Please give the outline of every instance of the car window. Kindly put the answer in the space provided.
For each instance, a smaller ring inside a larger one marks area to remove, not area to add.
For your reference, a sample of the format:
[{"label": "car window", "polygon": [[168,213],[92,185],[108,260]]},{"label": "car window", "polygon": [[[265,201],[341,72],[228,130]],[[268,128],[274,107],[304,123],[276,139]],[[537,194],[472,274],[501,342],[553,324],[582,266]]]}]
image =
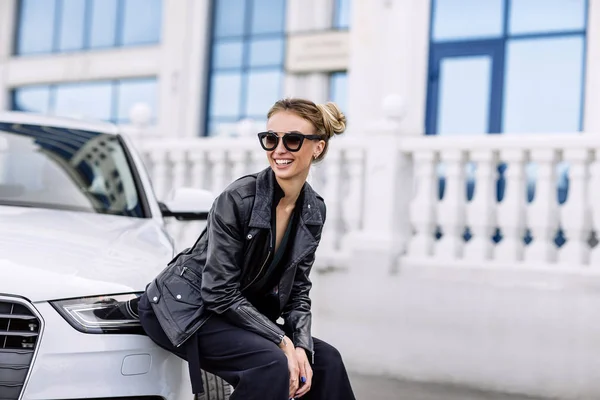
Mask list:
[{"label": "car window", "polygon": [[117,136],[95,132],[31,125],[0,123],[0,204],[17,206],[50,208],[138,217],[144,217],[143,209],[131,169],[124,148]]}]

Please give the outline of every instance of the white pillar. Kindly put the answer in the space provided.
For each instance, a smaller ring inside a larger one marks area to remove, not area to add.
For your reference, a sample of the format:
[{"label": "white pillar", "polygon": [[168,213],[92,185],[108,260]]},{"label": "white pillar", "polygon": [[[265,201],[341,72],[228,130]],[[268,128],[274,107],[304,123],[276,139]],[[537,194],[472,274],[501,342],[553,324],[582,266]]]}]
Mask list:
[{"label": "white pillar", "polygon": [[162,50],[159,80],[158,107],[158,121],[161,135],[184,136],[199,136],[204,126],[205,94],[205,84],[208,66],[206,62],[210,49],[209,41],[211,24],[210,8],[210,0],[164,0],[163,11],[163,24],[161,46]]},{"label": "white pillar", "polygon": [[15,20],[17,4],[17,0],[2,0],[0,3],[0,110],[5,110],[10,107],[9,86],[6,78],[7,70],[7,64],[12,54],[13,48],[15,28],[16,20]]},{"label": "white pillar", "polygon": [[353,129],[362,133],[373,118],[382,116],[378,105],[385,96],[394,93],[402,95],[407,101],[407,114],[402,123],[403,131],[411,133],[424,133],[425,107],[427,86],[430,7],[430,1],[420,0],[354,0],[352,7],[348,94],[349,92],[349,113],[353,119]]},{"label": "white pillar", "polygon": [[370,125],[368,134],[373,140],[366,142],[366,154],[363,191],[364,197],[362,231],[352,232],[347,235],[343,244],[344,249],[350,252],[351,271],[361,274],[388,274],[393,271],[399,258],[404,252],[409,238],[410,228],[409,212],[412,193],[412,166],[408,156],[400,151],[399,142],[404,133],[399,127],[404,113],[403,104],[399,96],[388,96],[384,101],[383,113],[385,117]]},{"label": "white pillar", "polygon": [[585,93],[584,116],[583,131],[589,133],[600,134],[600,113],[597,111],[600,110],[600,2],[596,1],[588,1],[588,8],[587,37],[587,52],[585,78]]}]

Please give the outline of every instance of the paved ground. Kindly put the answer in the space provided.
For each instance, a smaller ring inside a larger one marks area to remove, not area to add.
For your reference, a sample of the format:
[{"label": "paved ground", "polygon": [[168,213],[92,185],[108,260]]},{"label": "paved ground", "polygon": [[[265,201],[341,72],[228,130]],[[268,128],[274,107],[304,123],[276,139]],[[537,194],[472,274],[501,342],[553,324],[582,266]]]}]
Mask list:
[{"label": "paved ground", "polygon": [[370,377],[352,374],[351,379],[357,400],[470,400],[541,400],[532,397],[514,396],[502,394],[477,391],[476,390],[460,388],[447,385],[415,383],[377,377]]}]

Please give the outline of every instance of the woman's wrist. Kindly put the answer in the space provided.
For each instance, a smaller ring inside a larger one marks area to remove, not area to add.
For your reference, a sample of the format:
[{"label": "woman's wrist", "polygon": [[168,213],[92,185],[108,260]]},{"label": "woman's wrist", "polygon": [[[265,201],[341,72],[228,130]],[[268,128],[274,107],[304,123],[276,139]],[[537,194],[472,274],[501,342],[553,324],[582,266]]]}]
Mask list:
[{"label": "woman's wrist", "polygon": [[286,351],[290,351],[294,350],[294,347],[291,341],[287,336],[283,336],[283,337],[280,343],[279,342],[279,346],[284,352]]}]

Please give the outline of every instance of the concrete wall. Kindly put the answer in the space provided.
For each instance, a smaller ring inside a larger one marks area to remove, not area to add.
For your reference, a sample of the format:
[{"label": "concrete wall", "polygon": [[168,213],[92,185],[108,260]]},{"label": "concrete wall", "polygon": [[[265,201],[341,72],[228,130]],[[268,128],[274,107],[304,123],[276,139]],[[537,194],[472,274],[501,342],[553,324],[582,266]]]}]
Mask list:
[{"label": "concrete wall", "polygon": [[597,353],[600,343],[600,275],[597,271],[555,270],[540,268],[523,269],[504,265],[492,266],[454,265],[436,266],[415,262],[404,262],[396,274],[390,275],[372,265],[355,266],[349,271],[314,274],[315,336],[332,342],[342,353],[350,370],[371,374],[381,374],[401,378],[467,385],[480,388],[542,396],[554,396],[564,399],[585,399],[600,398],[600,358]]}]

